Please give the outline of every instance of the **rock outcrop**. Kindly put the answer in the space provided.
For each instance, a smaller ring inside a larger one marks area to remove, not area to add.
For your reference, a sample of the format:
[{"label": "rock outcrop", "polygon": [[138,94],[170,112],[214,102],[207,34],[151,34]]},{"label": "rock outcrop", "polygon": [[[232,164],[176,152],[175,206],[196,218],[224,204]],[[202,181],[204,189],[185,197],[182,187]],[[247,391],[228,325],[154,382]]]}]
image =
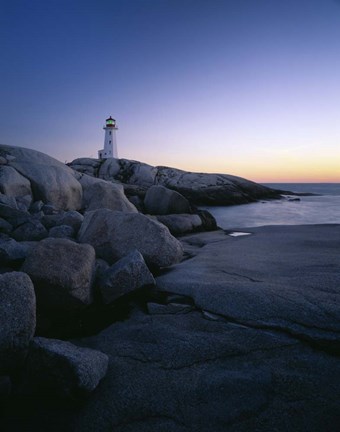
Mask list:
[{"label": "rock outcrop", "polygon": [[[118,181],[126,185],[125,188],[127,194],[134,195],[143,196],[149,188],[155,185],[162,186],[180,193],[192,203],[199,205],[223,205],[240,204],[255,201],[264,198],[279,198],[279,192],[274,190],[250,181],[240,177],[224,174],[212,174],[188,172],[178,169],[160,166],[156,167],[140,162],[123,159],[108,159],[102,163],[99,169],[93,171],[93,175],[106,180]],[[80,172],[84,172],[83,166],[88,166],[88,160],[84,161],[77,159],[69,164],[69,166]],[[97,160],[92,158],[93,165]],[[139,190],[135,189],[138,185]],[[88,169],[86,172],[90,173]]]}]

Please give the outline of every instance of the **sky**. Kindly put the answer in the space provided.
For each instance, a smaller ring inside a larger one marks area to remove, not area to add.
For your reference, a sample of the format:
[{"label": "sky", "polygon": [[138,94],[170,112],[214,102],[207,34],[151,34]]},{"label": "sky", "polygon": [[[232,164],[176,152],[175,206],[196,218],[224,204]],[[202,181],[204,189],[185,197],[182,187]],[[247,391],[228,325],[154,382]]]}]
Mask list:
[{"label": "sky", "polygon": [[0,143],[31,148],[44,152],[64,162],[80,157],[97,157],[97,151],[103,147],[105,119],[110,115],[118,121],[117,137],[119,157],[194,171],[228,173],[260,182],[340,182],[340,1],[330,0],[32,0],[0,0]]}]

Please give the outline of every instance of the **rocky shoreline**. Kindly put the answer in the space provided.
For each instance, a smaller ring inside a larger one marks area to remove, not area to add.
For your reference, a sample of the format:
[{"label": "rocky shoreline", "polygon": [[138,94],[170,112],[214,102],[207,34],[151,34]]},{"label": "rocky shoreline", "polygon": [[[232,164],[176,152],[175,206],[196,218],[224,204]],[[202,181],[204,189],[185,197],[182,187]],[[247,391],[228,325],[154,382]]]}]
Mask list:
[{"label": "rocky shoreline", "polygon": [[171,168],[153,167],[135,161],[78,159],[67,166],[44,154],[28,149],[0,145],[0,394],[2,409],[0,428],[5,431],[120,431],[124,432],[241,431],[335,431],[340,423],[340,368],[337,361],[340,351],[339,265],[340,225],[249,228],[249,236],[233,237],[218,228],[211,214],[196,209],[196,204],[248,202],[260,198],[277,196],[277,192],[233,176],[186,173]]}]

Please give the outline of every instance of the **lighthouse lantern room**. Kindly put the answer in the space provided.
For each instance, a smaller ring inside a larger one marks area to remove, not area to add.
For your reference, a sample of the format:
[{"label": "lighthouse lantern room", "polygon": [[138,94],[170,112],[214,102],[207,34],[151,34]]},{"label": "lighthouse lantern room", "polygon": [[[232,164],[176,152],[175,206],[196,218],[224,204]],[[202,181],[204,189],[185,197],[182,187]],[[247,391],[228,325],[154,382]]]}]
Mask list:
[{"label": "lighthouse lantern room", "polygon": [[106,123],[103,129],[105,130],[104,145],[104,149],[98,151],[98,155],[99,159],[118,158],[117,146],[116,135],[116,131],[118,128],[116,125],[116,120],[111,117],[106,119]]}]

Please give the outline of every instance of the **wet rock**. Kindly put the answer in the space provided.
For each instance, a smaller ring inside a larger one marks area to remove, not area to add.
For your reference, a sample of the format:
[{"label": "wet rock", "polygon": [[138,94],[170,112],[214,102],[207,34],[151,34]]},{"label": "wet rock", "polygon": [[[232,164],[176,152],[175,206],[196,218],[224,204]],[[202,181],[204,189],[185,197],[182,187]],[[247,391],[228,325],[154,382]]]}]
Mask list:
[{"label": "wet rock", "polygon": [[37,296],[38,306],[46,310],[73,310],[86,306],[92,302],[92,289],[95,273],[95,252],[91,245],[80,245],[68,239],[47,238],[38,243],[29,253],[21,269],[30,276],[34,284]]},{"label": "wet rock", "polygon": [[191,209],[190,204],[187,199],[177,192],[173,191],[162,186],[154,185],[149,188],[145,196],[144,203],[146,212],[151,214],[158,215],[180,214],[185,213],[191,213]]},{"label": "wet rock", "polygon": [[0,375],[19,367],[24,360],[28,346],[34,334],[36,321],[36,309],[34,288],[30,279],[26,274],[19,272],[13,272],[0,275],[0,371]]},{"label": "wet rock", "polygon": [[98,257],[105,259],[108,263],[113,263],[135,249],[139,250],[143,256],[147,264],[161,267],[165,267],[173,264],[179,261],[182,257],[183,252],[180,242],[172,236],[167,228],[163,225],[139,213],[132,213],[116,212],[105,209],[101,209],[86,213],[83,223],[78,235],[78,240],[82,243],[90,243],[95,249]]},{"label": "wet rock", "polygon": [[153,276],[146,265],[141,253],[136,250],[131,252],[125,257],[118,261],[103,273],[98,282],[98,286],[102,296],[103,302],[108,305],[118,298],[122,296],[138,289],[146,285],[154,285],[155,283]]},{"label": "wet rock", "polygon": [[96,388],[107,372],[108,364],[108,356],[102,352],[86,348],[79,347],[71,343],[55,339],[51,339],[40,337],[35,337],[30,345],[27,366],[27,377],[32,383],[32,385],[42,391],[76,399],[90,393]]}]

